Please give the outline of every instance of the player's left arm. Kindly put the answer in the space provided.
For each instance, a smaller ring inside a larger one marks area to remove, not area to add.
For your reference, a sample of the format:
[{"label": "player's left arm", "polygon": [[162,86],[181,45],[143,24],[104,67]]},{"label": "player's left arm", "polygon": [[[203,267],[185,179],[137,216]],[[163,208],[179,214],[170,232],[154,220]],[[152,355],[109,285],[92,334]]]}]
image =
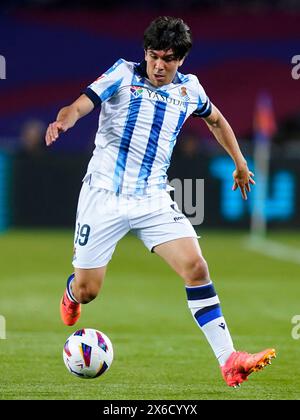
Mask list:
[{"label": "player's left arm", "polygon": [[243,199],[247,200],[247,192],[250,192],[250,184],[255,184],[253,178],[254,174],[248,169],[247,162],[242,153],[234,133],[228,122],[216,106],[212,105],[212,111],[208,117],[203,118],[216,139],[232,158],[235,164],[236,168],[233,173],[234,184],[233,185],[232,190],[240,189]]}]

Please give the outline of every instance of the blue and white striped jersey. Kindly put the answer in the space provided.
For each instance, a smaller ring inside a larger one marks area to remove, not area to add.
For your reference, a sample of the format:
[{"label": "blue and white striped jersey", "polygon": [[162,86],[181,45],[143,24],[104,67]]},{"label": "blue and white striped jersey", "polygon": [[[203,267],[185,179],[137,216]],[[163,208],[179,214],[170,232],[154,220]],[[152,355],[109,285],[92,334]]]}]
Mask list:
[{"label": "blue and white striped jersey", "polygon": [[211,112],[211,103],[195,75],[184,75],[178,72],[172,83],[159,87],[153,86],[147,78],[145,62],[140,63],[128,62],[120,58],[114,65],[87,88],[84,92],[96,105],[101,105],[98,130],[95,139],[95,148],[85,178],[93,185],[119,193],[134,194],[148,194],[154,190],[167,188],[167,171],[176,139],[185,121],[191,114],[201,117],[207,117]]}]

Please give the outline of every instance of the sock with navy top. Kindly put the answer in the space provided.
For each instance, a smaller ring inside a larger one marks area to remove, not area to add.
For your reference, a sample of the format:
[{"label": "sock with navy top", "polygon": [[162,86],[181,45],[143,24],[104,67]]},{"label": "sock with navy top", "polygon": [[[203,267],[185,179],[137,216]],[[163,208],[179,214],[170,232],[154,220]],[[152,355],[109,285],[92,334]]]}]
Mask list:
[{"label": "sock with navy top", "polygon": [[212,282],[201,286],[194,286],[190,287],[186,286],[186,290],[188,302],[188,305],[197,324],[204,333],[218,360],[220,365],[223,366],[230,355],[234,351],[232,340],[228,329],[221,311],[220,302]]},{"label": "sock with navy top", "polygon": [[75,303],[78,303],[74,296],[71,288],[71,284],[73,281],[75,277],[75,275],[73,272],[69,277],[67,281],[66,289],[67,295],[70,300]]}]

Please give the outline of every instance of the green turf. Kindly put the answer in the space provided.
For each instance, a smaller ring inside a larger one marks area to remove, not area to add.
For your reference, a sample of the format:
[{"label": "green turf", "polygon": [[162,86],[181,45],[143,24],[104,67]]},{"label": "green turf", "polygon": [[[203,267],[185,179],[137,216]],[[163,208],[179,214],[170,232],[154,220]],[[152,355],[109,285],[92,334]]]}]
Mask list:
[{"label": "green turf", "polygon": [[[5,317],[7,325],[7,339],[0,339],[1,370],[0,399],[171,399],[300,399],[299,356],[300,341],[292,338],[292,317],[300,312],[299,304],[300,284],[300,265],[277,260],[254,253],[245,248],[245,234],[204,232],[200,243],[210,268],[210,273],[220,297],[224,314],[230,327],[236,348],[252,352],[271,346],[278,350],[278,358],[264,371],[250,376],[249,380],[238,390],[229,389],[222,381],[217,363],[201,332],[195,324],[187,307],[185,292],[182,282],[157,256],[151,255],[135,237],[129,236],[121,241],[110,264],[102,293],[96,300],[84,307],[78,326],[101,329],[113,340],[115,359],[111,368],[103,377],[92,380],[81,380],[68,373],[62,361],[62,348],[66,339],[77,327],[65,327],[60,323],[58,305],[67,275],[71,272],[72,232],[13,231],[0,236],[1,270],[0,314]],[[300,233],[271,234],[272,239],[299,245]]]}]

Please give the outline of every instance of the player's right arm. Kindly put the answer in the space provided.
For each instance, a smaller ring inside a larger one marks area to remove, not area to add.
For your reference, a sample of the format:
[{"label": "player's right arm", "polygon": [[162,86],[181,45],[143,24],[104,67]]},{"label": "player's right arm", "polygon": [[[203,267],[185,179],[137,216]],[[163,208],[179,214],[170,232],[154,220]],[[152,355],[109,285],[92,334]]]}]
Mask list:
[{"label": "player's right arm", "polygon": [[83,93],[79,98],[70,105],[62,108],[59,112],[57,116],[56,121],[50,123],[47,129],[45,137],[46,145],[49,146],[56,141],[61,133],[66,132],[69,128],[73,127],[78,120],[89,113],[94,109],[94,103]]}]

